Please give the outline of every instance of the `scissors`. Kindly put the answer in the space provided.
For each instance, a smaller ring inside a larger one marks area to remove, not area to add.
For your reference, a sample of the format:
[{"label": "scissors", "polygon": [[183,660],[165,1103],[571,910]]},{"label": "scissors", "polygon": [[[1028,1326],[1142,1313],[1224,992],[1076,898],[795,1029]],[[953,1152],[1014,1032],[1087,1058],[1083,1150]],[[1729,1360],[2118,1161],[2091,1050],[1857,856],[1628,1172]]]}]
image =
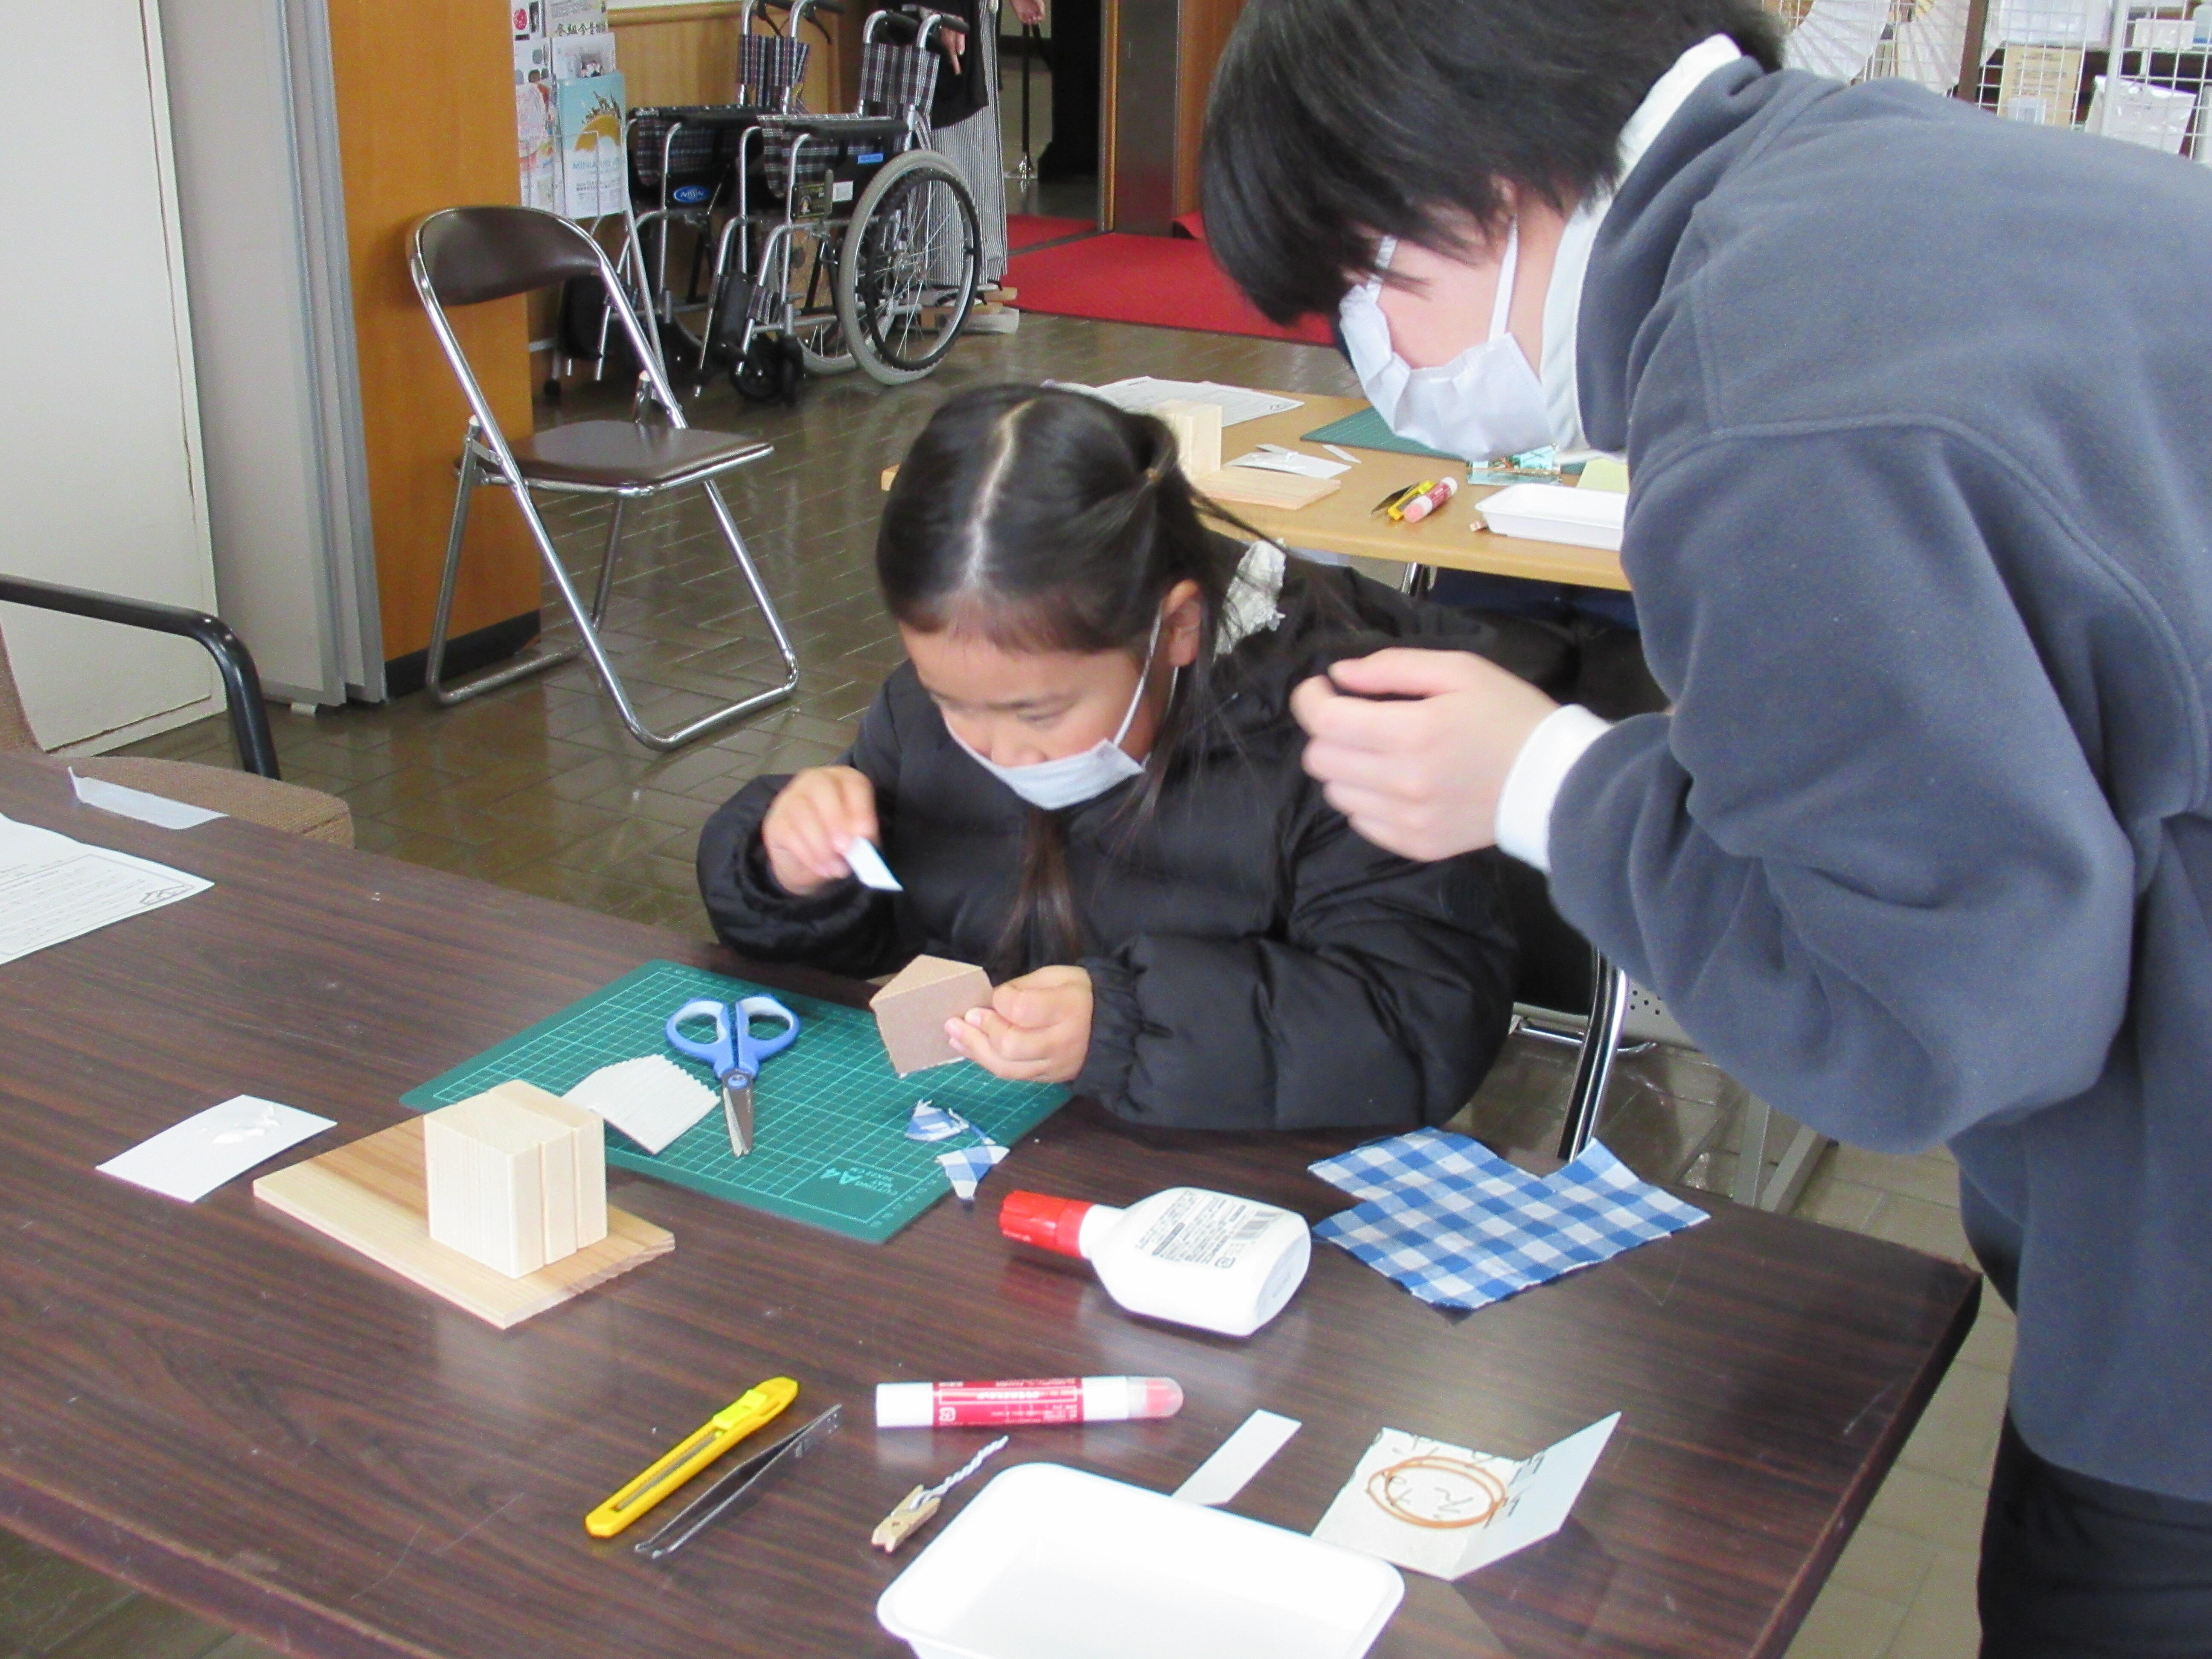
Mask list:
[{"label": "scissors", "polygon": [[[753,1149],[755,1127],[753,1085],[763,1061],[788,1048],[798,1036],[801,1024],[796,1015],[772,996],[747,997],[732,1004],[712,999],[695,1000],[678,1010],[666,1022],[665,1038],[677,1050],[710,1066],[721,1085],[726,1121],[733,1157],[743,1158]],[[712,1021],[714,1030],[711,1041],[686,1036],[681,1028],[695,1018]],[[781,1019],[785,1029],[766,1038],[755,1037],[750,1028],[756,1019]]]}]

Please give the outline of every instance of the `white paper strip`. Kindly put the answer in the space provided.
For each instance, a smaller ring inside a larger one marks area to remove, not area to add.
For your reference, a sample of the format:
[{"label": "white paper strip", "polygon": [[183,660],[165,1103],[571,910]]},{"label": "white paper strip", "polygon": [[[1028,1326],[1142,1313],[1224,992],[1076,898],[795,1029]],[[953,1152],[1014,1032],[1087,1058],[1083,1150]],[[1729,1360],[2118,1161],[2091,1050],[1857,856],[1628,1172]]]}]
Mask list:
[{"label": "white paper strip", "polygon": [[283,1151],[334,1125],[334,1121],[261,1098],[241,1095],[191,1116],[98,1166],[100,1171],[169,1197],[192,1202]]},{"label": "white paper strip", "polygon": [[902,890],[902,885],[890,871],[877,848],[866,839],[856,839],[844,848],[844,857],[854,875],[865,885],[876,890],[895,892]]},{"label": "white paper strip", "polygon": [[1206,1507],[1231,1502],[1302,1426],[1300,1421],[1262,1410],[1255,1411],[1174,1492],[1174,1498]]},{"label": "white paper strip", "polygon": [[72,769],[70,775],[77,800],[88,805],[164,828],[183,830],[227,815],[105,781],[76,775]]}]

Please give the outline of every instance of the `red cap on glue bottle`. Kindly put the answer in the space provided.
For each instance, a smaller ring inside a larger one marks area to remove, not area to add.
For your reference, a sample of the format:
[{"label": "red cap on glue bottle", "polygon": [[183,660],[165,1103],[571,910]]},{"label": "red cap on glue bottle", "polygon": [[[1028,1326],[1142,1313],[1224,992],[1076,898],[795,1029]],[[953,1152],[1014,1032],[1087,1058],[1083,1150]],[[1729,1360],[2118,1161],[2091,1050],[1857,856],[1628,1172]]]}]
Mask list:
[{"label": "red cap on glue bottle", "polygon": [[1120,1215],[1120,1210],[1088,1202],[1016,1189],[1006,1194],[998,1218],[1002,1236],[1067,1255],[1083,1257],[1086,1253],[1080,1245],[1085,1220],[1094,1211],[1104,1210],[1108,1218]]}]

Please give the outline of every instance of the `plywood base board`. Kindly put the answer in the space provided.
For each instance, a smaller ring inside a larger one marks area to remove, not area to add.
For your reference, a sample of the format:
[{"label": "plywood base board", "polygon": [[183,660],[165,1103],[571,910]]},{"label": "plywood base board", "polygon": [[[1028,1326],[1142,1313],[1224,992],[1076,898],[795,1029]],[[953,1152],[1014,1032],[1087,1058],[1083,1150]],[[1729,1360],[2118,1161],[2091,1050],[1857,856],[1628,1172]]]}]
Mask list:
[{"label": "plywood base board", "polygon": [[1338,477],[1317,478],[1249,467],[1226,466],[1194,477],[1191,484],[1202,495],[1221,502],[1295,511],[1337,492],[1342,482]]},{"label": "plywood base board", "polygon": [[255,1181],[253,1192],[263,1201],[503,1330],[673,1249],[671,1232],[610,1206],[605,1238],[534,1273],[512,1279],[429,1238],[428,1227],[422,1117],[411,1117],[400,1124]]}]

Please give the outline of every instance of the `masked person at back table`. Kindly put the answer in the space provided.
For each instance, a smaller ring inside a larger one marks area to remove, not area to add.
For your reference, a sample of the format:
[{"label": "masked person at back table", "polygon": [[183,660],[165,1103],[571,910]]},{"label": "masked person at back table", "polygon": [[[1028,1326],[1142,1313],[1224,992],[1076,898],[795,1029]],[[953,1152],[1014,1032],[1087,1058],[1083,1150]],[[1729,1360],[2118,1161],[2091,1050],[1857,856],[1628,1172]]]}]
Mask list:
[{"label": "masked person at back table", "polygon": [[[1464,649],[1492,647],[1479,624],[1206,526],[1164,424],[1074,392],[1014,385],[963,392],[941,407],[906,457],[882,517],[876,566],[908,659],[880,689],[842,764],[751,781],[705,827],[698,854],[701,886],[720,937],[741,954],[869,976],[925,953],[984,963],[998,983],[992,1002],[951,1025],[956,1046],[999,1076],[1069,1083],[1116,1114],[1153,1125],[1230,1128],[1394,1127],[1440,1122],[1464,1103],[1498,1054],[1510,1016],[1516,955],[1488,855],[1420,866],[1362,842],[1301,771],[1289,690],[1353,642],[1441,637]],[[843,853],[858,838],[876,843],[905,890],[878,893],[855,880]]]}]

